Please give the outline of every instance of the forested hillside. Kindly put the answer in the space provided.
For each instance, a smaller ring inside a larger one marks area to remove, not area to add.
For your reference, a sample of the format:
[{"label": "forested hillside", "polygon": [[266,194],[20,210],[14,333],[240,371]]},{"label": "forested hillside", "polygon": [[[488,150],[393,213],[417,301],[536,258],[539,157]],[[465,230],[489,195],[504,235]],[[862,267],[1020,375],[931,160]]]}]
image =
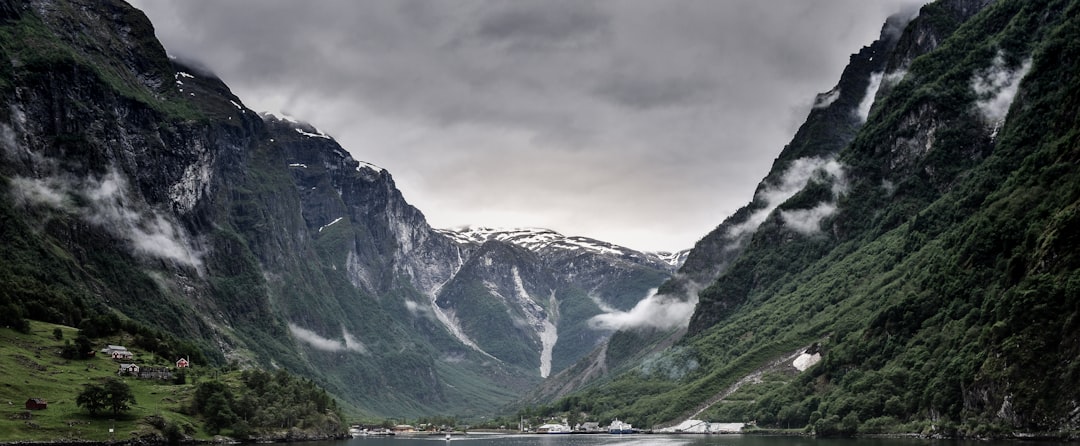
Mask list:
[{"label": "forested hillside", "polygon": [[[943,1],[928,4],[904,30],[884,69],[870,75],[879,86],[871,109],[852,140],[815,167],[804,187],[770,211],[735,258],[725,260],[718,278],[702,292],[686,338],[632,370],[554,406],[604,417],[616,415],[637,425],[656,426],[694,416],[715,421],[756,421],[758,426],[803,428],[822,435],[881,432],[914,432],[954,435],[1003,435],[1018,431],[1052,433],[1075,431],[1080,420],[1077,359],[1080,352],[1080,276],[1077,252],[1080,196],[1080,76],[1080,1],[1000,1],[995,2]],[[802,372],[793,367],[768,373],[762,381],[719,399],[731,385],[774,360],[795,358],[801,352],[821,354],[821,361]],[[779,156],[770,178],[781,179],[812,161],[790,151],[794,143]],[[714,253],[691,253],[689,258],[721,258],[718,245],[697,247]],[[766,178],[757,195],[779,182]]]}]

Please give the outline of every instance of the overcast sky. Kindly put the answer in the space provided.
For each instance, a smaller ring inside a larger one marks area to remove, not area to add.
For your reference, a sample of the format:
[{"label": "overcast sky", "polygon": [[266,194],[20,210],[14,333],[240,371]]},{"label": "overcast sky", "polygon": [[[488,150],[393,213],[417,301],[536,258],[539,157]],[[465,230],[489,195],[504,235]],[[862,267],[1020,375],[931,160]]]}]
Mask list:
[{"label": "overcast sky", "polygon": [[833,88],[850,55],[875,40],[886,17],[917,0],[789,0],[435,1],[137,0],[133,3],[148,14],[170,55],[199,61],[221,77],[250,109],[292,115],[333,136],[354,158],[388,168],[407,200],[425,214],[432,226],[546,227],[568,235],[587,236],[643,250],[686,249],[751,199],[755,187],[807,114],[815,94]]}]

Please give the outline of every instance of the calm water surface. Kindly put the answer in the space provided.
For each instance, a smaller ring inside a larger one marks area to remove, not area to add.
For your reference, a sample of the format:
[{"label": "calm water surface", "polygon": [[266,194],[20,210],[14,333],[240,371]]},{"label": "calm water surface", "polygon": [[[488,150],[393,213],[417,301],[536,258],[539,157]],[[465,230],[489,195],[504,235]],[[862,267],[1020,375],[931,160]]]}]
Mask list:
[{"label": "calm water surface", "polygon": [[1024,445],[1053,446],[1066,444],[1049,442],[1029,443],[1014,441],[990,442],[972,442],[907,439],[821,439],[810,438],[749,435],[662,435],[658,434],[616,435],[599,434],[595,435],[509,435],[478,433],[472,433],[467,435],[455,435],[449,443],[441,436],[418,436],[366,437],[347,440],[304,443],[305,446],[494,446],[502,445],[515,446],[699,446],[707,445],[720,446],[1020,446]]}]

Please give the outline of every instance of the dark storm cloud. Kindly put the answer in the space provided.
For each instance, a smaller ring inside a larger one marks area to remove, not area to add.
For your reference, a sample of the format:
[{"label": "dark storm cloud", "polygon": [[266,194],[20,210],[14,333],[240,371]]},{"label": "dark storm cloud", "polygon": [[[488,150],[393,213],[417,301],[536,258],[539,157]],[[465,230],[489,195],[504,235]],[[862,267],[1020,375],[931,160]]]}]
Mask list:
[{"label": "dark storm cloud", "polygon": [[572,235],[588,235],[643,249],[687,247],[753,196],[753,190],[813,103],[814,94],[832,89],[850,54],[877,37],[886,16],[912,1],[867,2],[863,0],[615,1],[389,1],[179,0],[170,2],[142,0],[135,4],[148,13],[169,52],[205,62],[253,109],[287,112],[331,134],[356,157],[389,168],[405,195],[438,227],[464,224],[548,226]]}]

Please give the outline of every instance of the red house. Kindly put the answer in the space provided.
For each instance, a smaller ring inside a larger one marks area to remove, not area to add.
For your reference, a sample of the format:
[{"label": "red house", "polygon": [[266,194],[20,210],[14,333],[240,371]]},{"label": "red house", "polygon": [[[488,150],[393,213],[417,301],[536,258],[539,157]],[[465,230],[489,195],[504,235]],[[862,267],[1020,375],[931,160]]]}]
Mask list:
[{"label": "red house", "polygon": [[47,408],[47,400],[40,398],[29,398],[24,405],[27,410],[43,410]]},{"label": "red house", "polygon": [[180,358],[176,363],[176,367],[179,368],[185,368],[190,367],[190,363],[189,362],[186,358]]}]

